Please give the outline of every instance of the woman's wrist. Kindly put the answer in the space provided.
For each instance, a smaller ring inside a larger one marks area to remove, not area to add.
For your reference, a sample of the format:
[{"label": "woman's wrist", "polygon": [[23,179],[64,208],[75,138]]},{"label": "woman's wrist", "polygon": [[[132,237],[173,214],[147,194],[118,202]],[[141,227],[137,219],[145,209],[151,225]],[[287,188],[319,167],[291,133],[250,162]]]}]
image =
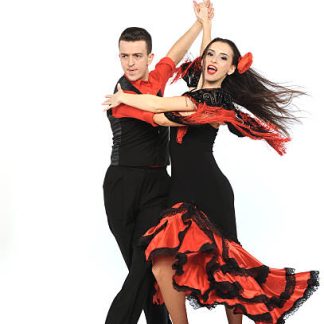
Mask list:
[{"label": "woman's wrist", "polygon": [[208,20],[202,22],[202,28],[205,29],[211,29],[212,25],[212,21],[208,19]]},{"label": "woman's wrist", "polygon": [[200,24],[201,27],[205,26],[204,25],[209,23],[211,21],[209,20],[204,20],[197,18],[196,22]]},{"label": "woman's wrist", "polygon": [[127,104],[127,99],[129,98],[129,94],[128,94],[124,92],[122,93],[121,93],[118,99],[119,99],[118,102],[119,100],[119,104]]}]

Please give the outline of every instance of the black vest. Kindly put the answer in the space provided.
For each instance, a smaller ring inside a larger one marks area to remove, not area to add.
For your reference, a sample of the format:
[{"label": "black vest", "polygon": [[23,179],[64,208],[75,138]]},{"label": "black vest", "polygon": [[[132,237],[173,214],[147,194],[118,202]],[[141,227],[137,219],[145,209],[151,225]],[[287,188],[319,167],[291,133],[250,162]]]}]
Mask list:
[{"label": "black vest", "polygon": [[[132,118],[114,118],[110,109],[107,113],[108,118],[110,122],[113,135],[113,143],[111,157],[111,165],[130,166],[143,166],[147,167],[152,166],[166,166],[169,162],[168,144],[169,140],[169,128],[160,126],[155,127],[143,121]],[[118,82],[124,90],[131,91],[138,94],[142,93],[136,88],[123,76]],[[161,91],[156,94],[162,96]],[[116,85],[114,92],[118,91]]]}]

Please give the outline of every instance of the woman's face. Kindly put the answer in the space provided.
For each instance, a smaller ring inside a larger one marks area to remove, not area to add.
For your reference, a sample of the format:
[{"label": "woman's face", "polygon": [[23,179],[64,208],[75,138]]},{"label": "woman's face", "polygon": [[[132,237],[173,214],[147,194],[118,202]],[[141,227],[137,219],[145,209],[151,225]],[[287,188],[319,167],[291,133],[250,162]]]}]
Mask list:
[{"label": "woman's face", "polygon": [[230,46],[226,43],[219,41],[212,44],[207,51],[204,61],[205,66],[204,69],[204,78],[205,80],[204,87],[221,87],[222,82],[226,77],[228,75],[232,74],[235,70],[235,66],[232,64],[233,60],[233,52]]}]

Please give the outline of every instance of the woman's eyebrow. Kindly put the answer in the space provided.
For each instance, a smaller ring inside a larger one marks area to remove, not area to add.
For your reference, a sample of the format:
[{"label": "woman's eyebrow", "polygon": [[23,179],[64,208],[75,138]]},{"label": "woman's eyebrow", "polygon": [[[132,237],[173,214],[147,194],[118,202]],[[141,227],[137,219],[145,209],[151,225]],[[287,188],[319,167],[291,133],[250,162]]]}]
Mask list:
[{"label": "woman's eyebrow", "polygon": [[[222,52],[218,54],[223,55],[230,56],[226,53],[224,53]],[[214,53],[215,53],[215,51],[211,49],[207,50],[210,51]]]}]

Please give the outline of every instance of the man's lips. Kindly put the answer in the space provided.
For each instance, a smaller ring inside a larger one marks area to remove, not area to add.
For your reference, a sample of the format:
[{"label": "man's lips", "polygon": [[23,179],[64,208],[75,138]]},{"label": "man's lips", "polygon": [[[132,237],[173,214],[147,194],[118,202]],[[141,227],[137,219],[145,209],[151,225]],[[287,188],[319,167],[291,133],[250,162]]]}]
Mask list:
[{"label": "man's lips", "polygon": [[136,69],[129,69],[127,70],[129,74],[130,73],[131,74],[136,72],[138,70]]},{"label": "man's lips", "polygon": [[216,67],[212,65],[208,65],[207,68],[207,73],[211,75],[215,74],[217,72],[217,68]]}]

